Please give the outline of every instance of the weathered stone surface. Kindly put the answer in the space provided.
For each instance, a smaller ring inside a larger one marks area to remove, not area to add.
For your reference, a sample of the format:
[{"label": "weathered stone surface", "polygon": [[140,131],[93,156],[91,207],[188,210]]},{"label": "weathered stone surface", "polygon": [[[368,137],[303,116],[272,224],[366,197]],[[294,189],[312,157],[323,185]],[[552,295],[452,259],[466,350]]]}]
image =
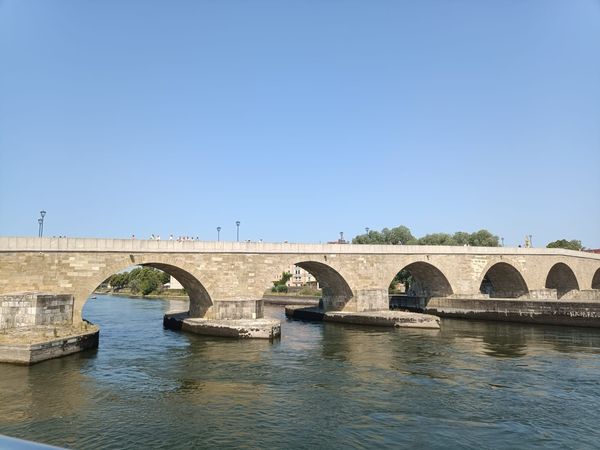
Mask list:
[{"label": "weathered stone surface", "polygon": [[49,294],[29,292],[4,295],[0,295],[0,331],[9,329],[39,325],[63,325],[72,323],[73,313],[73,296],[68,294]]},{"label": "weathered stone surface", "polygon": [[505,299],[468,299],[446,298],[433,298],[426,301],[422,299],[406,298],[399,296],[394,296],[391,301],[395,307],[424,312],[442,317],[519,322],[558,325],[593,327],[600,327],[600,300],[585,301],[573,300]]},{"label": "weathered stone surface", "polygon": [[428,314],[389,310],[360,312],[350,312],[330,311],[328,312],[318,308],[297,306],[286,306],[285,311],[287,317],[295,319],[333,322],[375,326],[417,328],[440,329],[440,321],[439,317]]},{"label": "weathered stone surface", "polygon": [[295,305],[310,306],[317,307],[319,303],[319,298],[311,297],[298,297],[278,295],[265,295],[263,299],[264,303],[270,305],[277,305],[282,306]]},{"label": "weathered stone surface", "polygon": [[243,339],[272,339],[280,337],[281,333],[281,322],[275,319],[266,318],[254,319],[216,319],[190,318],[187,312],[178,312],[174,313],[166,313],[164,319],[164,326],[171,329],[180,330],[202,335]]},{"label": "weathered stone surface", "polygon": [[346,312],[334,311],[326,312],[324,316],[324,320],[330,322],[346,323],[362,325],[381,326],[408,328],[417,328],[440,329],[440,318],[434,315],[400,311],[382,310],[384,311]]},{"label": "weathered stone surface", "polygon": [[70,354],[98,346],[99,328],[87,322],[78,322],[76,326],[72,326],[73,302],[73,295],[26,292],[0,296],[0,362],[5,362],[21,364],[32,364],[37,362]]},{"label": "weathered stone surface", "polygon": [[85,327],[58,327],[40,326],[28,328],[24,327],[0,333],[0,362],[28,365],[55,358],[98,347],[99,339],[99,328],[87,323]]}]

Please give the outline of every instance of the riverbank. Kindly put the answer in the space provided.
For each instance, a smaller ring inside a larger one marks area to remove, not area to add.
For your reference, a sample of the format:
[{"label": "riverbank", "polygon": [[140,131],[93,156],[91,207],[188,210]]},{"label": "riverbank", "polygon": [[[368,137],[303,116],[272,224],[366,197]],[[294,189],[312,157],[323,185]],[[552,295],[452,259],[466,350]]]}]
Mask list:
[{"label": "riverbank", "polygon": [[[317,306],[319,302],[319,297],[284,294],[272,294],[270,293],[263,296],[264,303],[268,305],[276,305],[280,306],[293,305]],[[121,297],[145,299],[153,299],[178,300],[185,301],[189,300],[188,294],[172,293],[165,291],[159,294],[147,294],[149,295],[134,294],[122,291],[118,292],[109,292],[95,291],[93,295],[105,295]]]},{"label": "riverbank", "polygon": [[130,292],[125,291],[113,292],[107,292],[96,290],[98,291],[94,291],[93,295],[107,295],[112,296],[132,298],[149,299],[157,299],[180,300],[189,300],[189,296],[179,289],[174,292],[164,291],[161,293],[143,295],[139,294],[134,294]]}]

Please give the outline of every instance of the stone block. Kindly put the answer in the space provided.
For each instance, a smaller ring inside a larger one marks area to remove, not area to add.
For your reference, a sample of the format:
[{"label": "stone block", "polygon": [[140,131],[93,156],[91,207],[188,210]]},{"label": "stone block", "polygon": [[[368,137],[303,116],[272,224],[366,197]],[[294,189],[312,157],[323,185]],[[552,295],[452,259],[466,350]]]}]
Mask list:
[{"label": "stone block", "polygon": [[5,330],[15,328],[19,328],[37,325],[56,325],[71,324],[73,319],[73,308],[74,300],[72,295],[67,294],[19,293],[21,294],[0,295],[0,328]]}]

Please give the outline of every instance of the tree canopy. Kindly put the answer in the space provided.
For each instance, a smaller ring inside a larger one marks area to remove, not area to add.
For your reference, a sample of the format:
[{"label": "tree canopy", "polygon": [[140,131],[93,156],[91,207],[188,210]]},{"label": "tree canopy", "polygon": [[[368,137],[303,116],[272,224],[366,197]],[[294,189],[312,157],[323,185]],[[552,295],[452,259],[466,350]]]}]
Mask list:
[{"label": "tree canopy", "polygon": [[499,238],[487,230],[483,229],[472,233],[461,231],[457,232],[452,235],[447,233],[437,233],[429,234],[417,239],[406,226],[399,226],[391,229],[385,228],[380,231],[372,230],[357,236],[351,241],[355,244],[386,244],[397,245],[401,244],[406,245],[447,245],[460,246],[465,245],[476,246],[499,247]]},{"label": "tree canopy", "polygon": [[160,290],[165,283],[169,282],[170,276],[164,272],[150,267],[138,267],[129,272],[124,272],[116,274],[110,277],[108,281],[111,287],[116,290],[128,288],[135,293],[140,293],[144,295]]},{"label": "tree canopy", "polygon": [[291,279],[292,275],[290,272],[284,271],[282,274],[280,279],[273,281],[273,286],[271,290],[273,292],[286,292],[288,291],[287,286],[287,282]]},{"label": "tree canopy", "polygon": [[549,248],[560,248],[580,251],[584,248],[580,240],[571,240],[561,239],[548,243],[546,247]]},{"label": "tree canopy", "polygon": [[397,245],[402,244],[409,245],[416,244],[417,241],[408,228],[404,226],[400,226],[390,229],[384,227],[381,231],[371,230],[365,234],[356,236],[352,242],[358,244],[388,244]]}]

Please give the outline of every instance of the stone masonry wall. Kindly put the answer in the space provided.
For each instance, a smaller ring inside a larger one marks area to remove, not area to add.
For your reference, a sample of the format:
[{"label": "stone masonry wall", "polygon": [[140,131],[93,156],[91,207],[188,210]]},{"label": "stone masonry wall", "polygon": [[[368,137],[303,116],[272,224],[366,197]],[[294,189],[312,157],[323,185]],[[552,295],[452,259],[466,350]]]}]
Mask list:
[{"label": "stone masonry wall", "polygon": [[56,325],[71,324],[73,320],[73,296],[68,294],[17,293],[19,294],[0,295],[0,330],[29,327],[37,325]]}]

